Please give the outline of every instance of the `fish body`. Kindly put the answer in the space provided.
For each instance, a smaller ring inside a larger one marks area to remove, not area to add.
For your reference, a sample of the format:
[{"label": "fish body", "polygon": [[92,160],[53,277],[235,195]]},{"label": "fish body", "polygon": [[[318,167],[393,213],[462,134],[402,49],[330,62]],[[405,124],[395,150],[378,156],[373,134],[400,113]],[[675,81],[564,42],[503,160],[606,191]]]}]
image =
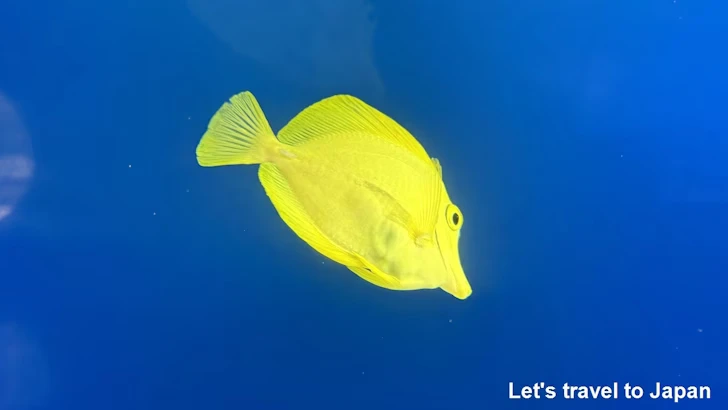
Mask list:
[{"label": "fish body", "polygon": [[393,120],[357,98],[346,95],[333,96],[313,104],[297,115],[275,136],[254,96],[247,91],[235,96],[221,107],[212,119],[197,148],[198,163],[203,166],[259,164],[259,179],[281,218],[298,236],[323,255],[345,266],[362,278],[378,286],[393,290],[442,289],[461,300],[473,293],[460,263],[458,245],[463,216],[446,192],[439,161],[430,157],[413,136]]}]

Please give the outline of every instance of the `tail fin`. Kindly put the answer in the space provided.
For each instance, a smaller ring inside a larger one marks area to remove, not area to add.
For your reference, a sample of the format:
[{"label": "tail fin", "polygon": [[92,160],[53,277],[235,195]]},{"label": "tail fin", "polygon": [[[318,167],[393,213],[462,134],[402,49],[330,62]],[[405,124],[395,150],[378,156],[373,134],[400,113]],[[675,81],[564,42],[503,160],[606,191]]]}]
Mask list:
[{"label": "tail fin", "polygon": [[217,111],[210,121],[207,130],[200,140],[196,150],[197,162],[202,166],[207,167],[231,165],[256,164],[266,162],[268,149],[272,145],[277,141],[258,103],[252,93],[245,91],[234,96]]}]

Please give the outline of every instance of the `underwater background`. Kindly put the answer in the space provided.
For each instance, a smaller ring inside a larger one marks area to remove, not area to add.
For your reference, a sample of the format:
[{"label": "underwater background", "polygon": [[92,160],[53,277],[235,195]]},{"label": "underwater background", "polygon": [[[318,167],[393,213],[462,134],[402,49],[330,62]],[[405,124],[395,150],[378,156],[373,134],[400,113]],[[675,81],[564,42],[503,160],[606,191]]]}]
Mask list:
[{"label": "underwater background", "polygon": [[[728,152],[728,23],[728,3],[704,0],[495,0],[483,1],[291,0],[8,1],[0,3],[0,410],[39,409],[529,409],[728,408],[727,392]],[[439,290],[395,292],[377,288],[313,251],[284,224],[266,197],[254,166],[206,169],[197,165],[194,150],[212,115],[230,96],[245,90],[254,92],[275,132],[304,107],[332,94],[352,93],[407,127],[441,164],[449,194],[465,215],[459,253],[474,294],[463,302]],[[509,383],[516,385],[638,385],[645,387],[643,399],[509,399]],[[710,386],[711,400],[651,400],[646,396],[656,384]]]}]

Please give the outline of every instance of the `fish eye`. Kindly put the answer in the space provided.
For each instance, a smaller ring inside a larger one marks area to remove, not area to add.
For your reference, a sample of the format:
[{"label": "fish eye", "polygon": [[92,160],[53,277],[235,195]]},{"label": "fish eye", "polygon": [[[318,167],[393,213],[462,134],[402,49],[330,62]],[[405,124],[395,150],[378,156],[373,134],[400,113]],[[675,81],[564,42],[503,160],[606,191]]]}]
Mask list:
[{"label": "fish eye", "polygon": [[455,231],[461,229],[463,222],[463,218],[462,213],[457,206],[453,204],[449,204],[446,209],[446,219],[448,224],[451,229]]}]

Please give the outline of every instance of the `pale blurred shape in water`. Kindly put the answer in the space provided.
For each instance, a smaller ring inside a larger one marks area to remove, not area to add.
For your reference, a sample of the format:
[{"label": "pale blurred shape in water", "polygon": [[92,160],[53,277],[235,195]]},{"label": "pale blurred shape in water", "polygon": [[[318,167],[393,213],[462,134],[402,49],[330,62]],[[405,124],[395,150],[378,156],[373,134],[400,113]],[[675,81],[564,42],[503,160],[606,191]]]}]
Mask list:
[{"label": "pale blurred shape in water", "polygon": [[328,93],[355,92],[380,94],[384,88],[374,62],[373,40],[375,24],[370,17],[371,7],[366,0],[272,0],[264,2],[256,2],[233,0],[188,0],[189,8],[215,35],[237,51],[298,86]]},{"label": "pale blurred shape in water", "polygon": [[4,205],[0,205],[0,220],[4,219],[7,216],[12,212],[12,208],[10,206]]},{"label": "pale blurred shape in water", "polygon": [[0,92],[0,222],[12,213],[18,202],[26,192],[33,174],[34,164],[30,139],[22,122],[12,103]]},{"label": "pale blurred shape in water", "polygon": [[0,324],[0,410],[23,410],[35,408],[45,405],[49,389],[48,370],[46,361],[38,346],[34,343],[13,324]]}]

